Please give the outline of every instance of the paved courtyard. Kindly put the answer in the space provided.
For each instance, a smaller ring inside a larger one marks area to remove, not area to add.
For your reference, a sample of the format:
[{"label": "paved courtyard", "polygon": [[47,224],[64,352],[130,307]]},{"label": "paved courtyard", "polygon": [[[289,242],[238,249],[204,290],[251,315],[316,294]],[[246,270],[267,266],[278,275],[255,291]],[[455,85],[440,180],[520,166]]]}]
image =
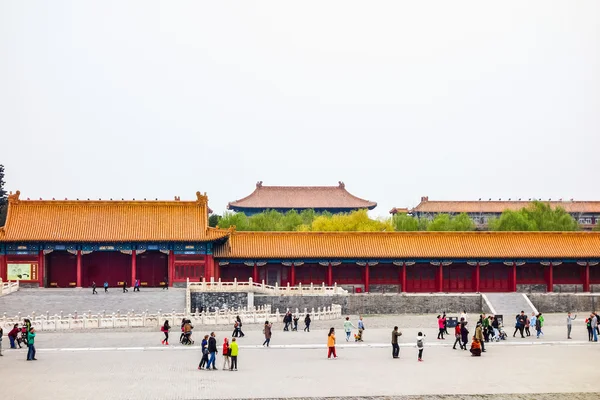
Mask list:
[{"label": "paved courtyard", "polygon": [[[262,331],[249,329],[245,337],[240,339],[239,371],[197,371],[200,352],[198,346],[184,347],[177,343],[177,331],[172,334],[172,347],[160,346],[161,332],[123,331],[40,333],[36,340],[39,361],[25,362],[25,350],[4,350],[5,356],[0,359],[0,373],[3,383],[3,392],[8,398],[113,399],[169,399],[322,397],[345,396],[349,397],[459,394],[466,395],[507,393],[530,394],[529,399],[540,399],[535,393],[581,393],[568,398],[575,399],[599,398],[597,359],[600,355],[600,346],[588,343],[581,331],[574,332],[575,339],[568,343],[560,337],[559,326],[551,328],[544,339],[516,339],[487,345],[488,351],[480,358],[470,357],[467,351],[452,350],[450,341],[439,341],[434,339],[435,329],[427,330],[427,341],[423,364],[416,361],[415,328],[406,328],[401,339],[401,359],[394,360],[390,357],[389,328],[366,328],[364,344],[346,343],[338,320],[338,360],[327,360],[325,354],[326,329],[315,329],[310,332],[281,332],[279,325],[274,332],[271,349],[262,348]],[[210,331],[211,327],[197,327],[195,334],[198,341],[202,333]],[[231,332],[217,331],[218,343]],[[400,317],[379,317],[380,321],[390,320]],[[217,366],[222,368],[222,359],[218,355]]]}]

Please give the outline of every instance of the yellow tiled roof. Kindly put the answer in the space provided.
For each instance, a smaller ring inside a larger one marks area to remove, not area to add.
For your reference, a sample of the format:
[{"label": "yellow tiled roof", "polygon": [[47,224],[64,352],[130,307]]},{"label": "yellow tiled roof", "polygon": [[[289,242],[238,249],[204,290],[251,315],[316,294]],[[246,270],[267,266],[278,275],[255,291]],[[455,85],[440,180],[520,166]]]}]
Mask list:
[{"label": "yellow tiled roof", "polygon": [[422,258],[470,258],[508,259],[531,258],[600,258],[600,233],[588,232],[236,232],[231,235],[229,242],[219,246],[215,252],[215,257],[224,258],[234,258],[263,259],[267,258],[286,259],[319,258],[378,258],[399,259]]},{"label": "yellow tiled roof", "polygon": [[9,242],[19,241],[88,242],[162,241],[209,241],[226,237],[230,231],[208,228],[207,197],[197,192],[197,201],[68,201],[20,200],[18,193],[10,196],[7,220],[4,229],[4,235],[0,234],[0,241]]},{"label": "yellow tiled roof", "polygon": [[[529,201],[431,201],[427,199],[422,201],[411,212],[438,213],[501,213],[506,210],[511,210],[516,211],[528,207],[533,203]],[[543,203],[548,204],[553,208],[561,207],[568,213],[600,213],[600,201],[542,201]]]}]

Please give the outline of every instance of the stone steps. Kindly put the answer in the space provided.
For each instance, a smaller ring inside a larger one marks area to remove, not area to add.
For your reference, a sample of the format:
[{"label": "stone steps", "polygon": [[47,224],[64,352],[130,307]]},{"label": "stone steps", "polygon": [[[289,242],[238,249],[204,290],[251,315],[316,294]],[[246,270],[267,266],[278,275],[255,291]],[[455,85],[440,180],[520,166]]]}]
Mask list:
[{"label": "stone steps", "polygon": [[520,311],[524,311],[528,315],[535,311],[529,303],[523,293],[486,293],[485,295],[495,311],[495,314],[503,315],[505,319],[508,317],[516,316]]}]

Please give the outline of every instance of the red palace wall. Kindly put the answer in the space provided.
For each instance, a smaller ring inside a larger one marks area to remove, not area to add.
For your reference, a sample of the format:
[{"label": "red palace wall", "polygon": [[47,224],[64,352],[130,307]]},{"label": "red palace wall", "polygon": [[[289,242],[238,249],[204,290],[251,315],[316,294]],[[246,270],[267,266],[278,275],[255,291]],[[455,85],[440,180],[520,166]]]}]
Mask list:
[{"label": "red palace wall", "polygon": [[125,254],[118,252],[94,252],[82,256],[82,287],[90,287],[94,280],[100,288],[106,280],[110,287],[122,286],[123,282],[127,281],[129,285],[133,284],[131,273],[131,255]]}]

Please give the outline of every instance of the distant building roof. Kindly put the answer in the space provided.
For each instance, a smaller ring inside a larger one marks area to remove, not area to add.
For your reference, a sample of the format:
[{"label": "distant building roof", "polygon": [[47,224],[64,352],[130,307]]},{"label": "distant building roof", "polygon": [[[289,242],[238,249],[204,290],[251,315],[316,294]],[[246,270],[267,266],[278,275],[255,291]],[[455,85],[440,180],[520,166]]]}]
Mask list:
[{"label": "distant building roof", "polygon": [[135,201],[89,200],[85,201],[75,200],[20,200],[18,191],[10,195],[6,225],[0,229],[0,242],[35,241],[64,242],[70,241],[81,242],[199,241],[211,241],[229,236],[229,231],[208,227],[207,196],[197,193],[197,201],[180,201],[178,197],[173,201]]},{"label": "distant building roof", "polygon": [[215,253],[216,258],[247,259],[300,259],[339,258],[352,259],[379,258],[405,260],[413,258],[430,259],[447,259],[455,258],[476,259],[571,258],[576,259],[599,258],[600,233],[584,232],[234,232],[227,243],[217,246]]},{"label": "distant building roof", "polygon": [[[511,210],[515,211],[531,205],[532,200],[522,201],[504,201],[500,200],[496,201],[483,200],[475,201],[430,201],[426,196],[421,198],[421,202],[410,212],[433,213],[480,213],[485,214],[490,213],[501,213],[506,210]],[[567,213],[600,213],[600,201],[564,201],[542,201],[543,203],[548,204],[553,208],[558,207],[562,207]],[[390,211],[393,215],[401,209],[395,208]]]},{"label": "distant building roof", "polygon": [[359,209],[372,209],[376,207],[377,203],[362,199],[351,194],[346,190],[343,182],[339,182],[338,186],[263,186],[262,181],[256,183],[256,188],[253,193],[241,199],[229,203],[227,208],[238,211],[245,209],[346,209],[350,210]]}]

